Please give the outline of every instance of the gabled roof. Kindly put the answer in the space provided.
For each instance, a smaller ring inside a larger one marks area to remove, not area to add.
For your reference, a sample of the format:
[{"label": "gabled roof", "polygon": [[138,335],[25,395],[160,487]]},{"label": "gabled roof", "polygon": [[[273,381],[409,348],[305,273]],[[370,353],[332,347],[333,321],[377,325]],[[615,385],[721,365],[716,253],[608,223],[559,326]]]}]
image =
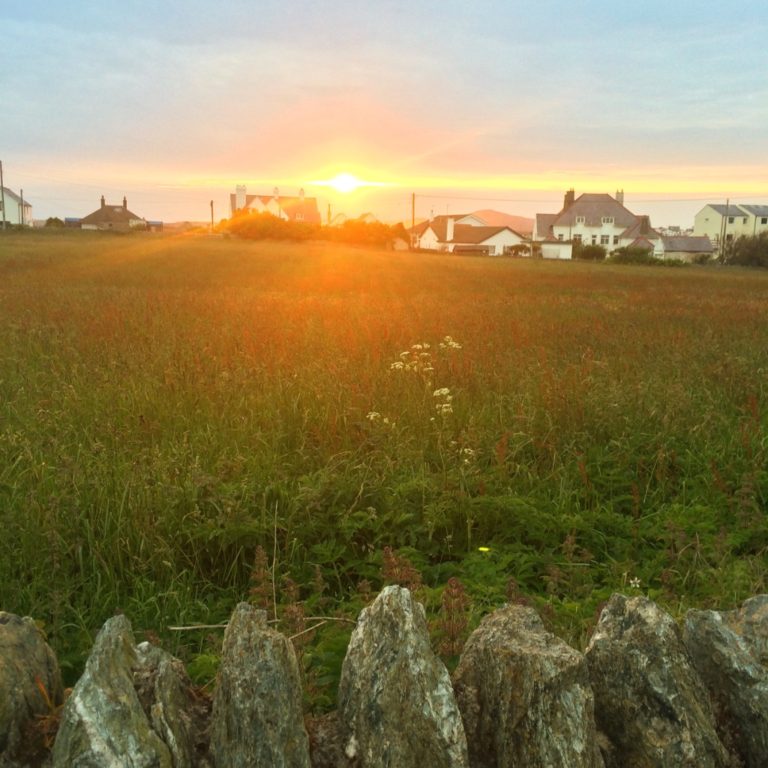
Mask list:
[{"label": "gabled roof", "polygon": [[[259,201],[265,208],[271,201],[276,200],[281,211],[285,213],[291,220],[295,220],[300,214],[303,221],[310,223],[320,223],[321,219],[316,198],[303,196],[280,196],[276,198],[272,195],[245,195],[245,210],[250,209],[254,201]],[[237,193],[230,193],[230,199],[231,211],[237,211]]]},{"label": "gabled roof", "polygon": [[747,204],[738,206],[742,209],[745,210],[752,215],[756,217],[768,217],[768,205],[762,205]]},{"label": "gabled roof", "polygon": [[642,237],[650,240],[660,239],[661,235],[650,226],[650,217],[646,215],[640,215],[636,217],[636,222],[625,230],[621,235],[621,239]]},{"label": "gabled roof", "polygon": [[471,244],[475,245],[483,243],[503,231],[508,231],[522,238],[520,234],[515,232],[509,227],[474,226],[457,224],[454,228],[454,236],[451,242],[455,244]]},{"label": "gabled roof", "polygon": [[569,206],[557,214],[552,226],[575,226],[577,217],[583,217],[585,226],[601,227],[603,217],[612,217],[614,221],[614,226],[628,228],[634,224],[637,217],[609,194],[596,194],[586,193],[581,195]]},{"label": "gabled roof", "polygon": [[674,252],[699,253],[713,253],[713,246],[708,236],[676,236],[674,237],[662,237],[663,246],[665,251]]},{"label": "gabled roof", "polygon": [[[17,203],[21,204],[22,198],[10,189],[5,187],[2,188],[5,197],[11,199]],[[31,203],[26,199],[22,202],[24,202],[25,207],[31,207]]]},{"label": "gabled roof", "polygon": [[709,207],[721,216],[739,216],[743,217],[746,213],[740,209],[747,206],[741,206],[734,204],[727,205],[719,204],[708,204]]},{"label": "gabled roof", "polygon": [[141,220],[141,217],[132,212],[122,205],[117,206],[107,204],[81,219],[81,224],[98,224],[103,223],[120,224],[124,224],[134,220]]},{"label": "gabled roof", "polygon": [[629,248],[647,250],[654,251],[654,244],[646,237],[638,237],[628,246]]},{"label": "gabled roof", "polygon": [[543,237],[546,239],[552,236],[552,227],[560,214],[544,213],[536,213],[536,232],[539,237]]}]

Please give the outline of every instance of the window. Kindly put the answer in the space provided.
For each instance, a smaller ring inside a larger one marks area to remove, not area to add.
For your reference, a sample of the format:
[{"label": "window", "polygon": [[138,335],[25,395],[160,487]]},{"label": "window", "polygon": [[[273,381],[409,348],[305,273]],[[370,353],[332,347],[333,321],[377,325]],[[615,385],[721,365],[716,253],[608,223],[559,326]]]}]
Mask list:
[{"label": "window", "polygon": [[585,224],[585,217],[583,216],[577,216],[575,221],[576,221],[577,226],[579,224]]},{"label": "window", "polygon": [[762,217],[760,221],[761,225],[763,225],[768,224],[768,217]]},{"label": "window", "polygon": [[735,218],[733,217],[728,217],[728,222],[729,224],[733,224],[735,220]]},{"label": "window", "polygon": [[618,235],[614,235],[613,238],[613,243],[614,245],[618,245],[619,243],[619,237]]},{"label": "window", "polygon": [[726,236],[726,241],[728,242],[732,241],[734,236],[733,235],[732,233],[728,233]]},{"label": "window", "polygon": [[591,241],[594,246],[597,242],[597,235],[595,234],[594,233],[591,237]]},{"label": "window", "polygon": [[561,233],[559,234],[558,235],[558,240],[561,241],[563,240],[563,234]]},{"label": "window", "polygon": [[582,239],[582,238],[581,234],[577,234],[573,235],[573,242],[577,243],[581,243]]},{"label": "window", "polygon": [[608,245],[610,242],[610,236],[608,235],[601,235],[600,242],[601,245]]},{"label": "window", "polygon": [[614,222],[614,218],[612,217],[602,217],[602,224],[608,224],[612,225]]}]

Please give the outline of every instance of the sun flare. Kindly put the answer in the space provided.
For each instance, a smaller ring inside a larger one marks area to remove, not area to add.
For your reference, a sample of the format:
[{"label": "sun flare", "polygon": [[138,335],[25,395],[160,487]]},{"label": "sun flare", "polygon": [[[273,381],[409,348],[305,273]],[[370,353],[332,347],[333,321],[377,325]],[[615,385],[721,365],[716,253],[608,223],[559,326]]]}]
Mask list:
[{"label": "sun flare", "polygon": [[382,187],[388,185],[383,182],[378,182],[360,179],[351,173],[343,172],[337,174],[332,178],[324,180],[316,180],[311,183],[315,185],[329,187],[340,193],[345,194],[351,193],[363,187]]}]

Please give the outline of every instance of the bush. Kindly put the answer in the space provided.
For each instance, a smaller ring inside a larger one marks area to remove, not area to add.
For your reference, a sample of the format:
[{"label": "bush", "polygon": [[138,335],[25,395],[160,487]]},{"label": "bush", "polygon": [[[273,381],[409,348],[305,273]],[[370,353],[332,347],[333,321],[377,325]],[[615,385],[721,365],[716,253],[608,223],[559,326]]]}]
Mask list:
[{"label": "bush", "polygon": [[606,257],[606,249],[599,245],[584,245],[578,242],[574,242],[573,247],[573,259],[596,261],[603,261]]},{"label": "bush", "polygon": [[724,256],[725,264],[768,268],[768,232],[763,232],[756,236],[740,236],[728,246]]}]

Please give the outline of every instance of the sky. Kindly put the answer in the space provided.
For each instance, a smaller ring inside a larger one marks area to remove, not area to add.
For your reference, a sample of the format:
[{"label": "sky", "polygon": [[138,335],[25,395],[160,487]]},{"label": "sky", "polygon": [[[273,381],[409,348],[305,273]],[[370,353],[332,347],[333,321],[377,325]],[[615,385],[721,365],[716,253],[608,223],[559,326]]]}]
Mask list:
[{"label": "sky", "polygon": [[[763,0],[633,0],[463,0],[337,0],[332,4],[303,0],[119,0],[0,0],[0,151],[5,185],[32,202],[34,218],[83,216],[98,208],[101,195],[116,205],[126,196],[130,210],[149,220],[204,221],[229,216],[229,194],[243,183],[250,194],[297,194],[300,187],[317,198],[322,212],[355,216],[370,211],[383,220],[411,222],[414,194],[416,218],[490,208],[524,216],[561,209],[564,191],[625,193],[625,205],[635,213],[649,213],[655,226],[692,226],[694,214],[708,202],[768,202],[768,4]],[[321,183],[341,173],[378,183],[345,195]]]}]

